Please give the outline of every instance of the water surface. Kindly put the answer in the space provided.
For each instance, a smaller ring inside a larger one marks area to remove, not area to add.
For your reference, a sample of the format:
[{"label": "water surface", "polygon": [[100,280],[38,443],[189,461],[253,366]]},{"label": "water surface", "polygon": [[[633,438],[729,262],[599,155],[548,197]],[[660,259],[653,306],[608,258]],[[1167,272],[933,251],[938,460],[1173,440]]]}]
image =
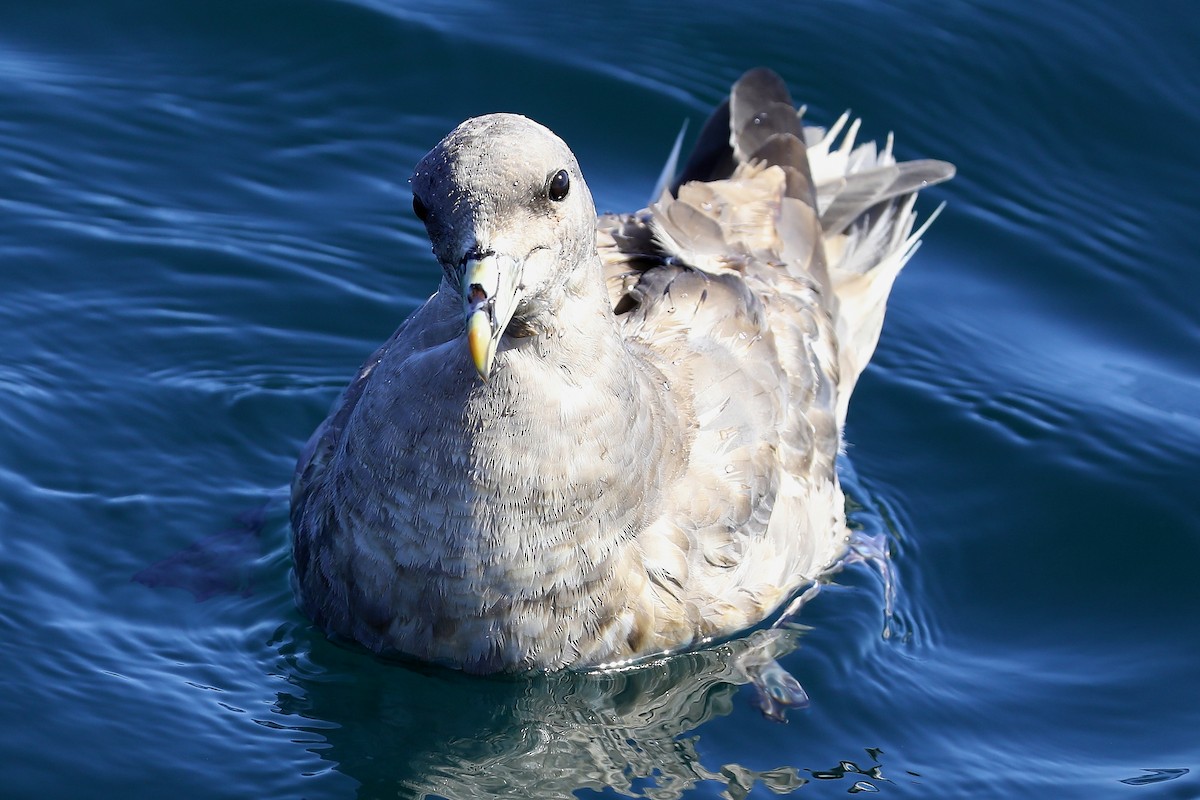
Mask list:
[{"label": "water surface", "polygon": [[[0,657],[0,738],[6,797],[775,797],[875,792],[900,797],[1196,797],[1200,792],[1196,561],[1200,558],[1200,278],[1195,210],[1200,204],[1200,14],[1190,5],[844,2],[664,5],[452,2],[430,7],[382,0],[10,2],[0,7]],[[847,478],[856,525],[889,538],[900,589],[891,621],[877,574],[849,569],[803,611],[804,631],[767,644],[754,638],[626,674],[502,682],[397,666],[326,642],[293,607],[284,487],[298,450],[356,367],[435,286],[438,272],[410,206],[406,177],[415,161],[462,117],[517,110],[550,125],[574,147],[601,209],[627,210],[644,204],[682,120],[698,124],[745,67],[777,69],[822,125],[851,107],[875,139],[895,130],[899,155],[955,161],[959,178],[927,193],[921,207],[949,206],[896,286],[880,348],[851,405]],[[762,717],[733,665],[749,646],[770,647],[813,700],[781,725]],[[131,580],[167,559],[180,586]]]}]

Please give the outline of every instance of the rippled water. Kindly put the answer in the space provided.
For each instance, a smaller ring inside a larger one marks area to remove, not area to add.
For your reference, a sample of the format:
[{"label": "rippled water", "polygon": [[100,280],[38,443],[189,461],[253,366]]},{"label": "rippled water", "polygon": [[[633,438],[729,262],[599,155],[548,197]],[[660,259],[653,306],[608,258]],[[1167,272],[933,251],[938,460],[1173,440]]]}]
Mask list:
[{"label": "rippled water", "polygon": [[[819,2],[802,4],[611,5],[355,2],[30,2],[0,4],[0,692],[4,797],[758,797],[872,792],[911,797],[1200,797],[1198,582],[1200,519],[1200,234],[1193,218],[1200,203],[1200,14],[1193,5]],[[807,630],[772,640],[766,633],[634,672],[501,682],[388,664],[326,642],[293,608],[284,494],[296,452],[357,365],[434,286],[438,273],[410,207],[406,179],[415,160],[466,115],[517,110],[551,125],[575,148],[601,208],[632,209],[645,201],[682,119],[698,122],[746,66],[778,69],[818,123],[852,107],[874,138],[896,131],[900,155],[955,161],[960,177],[924,198],[949,205],[897,285],[880,349],[851,406],[847,482],[860,528],[889,536],[900,589],[890,624],[879,576],[861,567],[840,574],[801,615]],[[781,726],[756,711],[736,665],[754,647],[779,655],[813,701]]]}]

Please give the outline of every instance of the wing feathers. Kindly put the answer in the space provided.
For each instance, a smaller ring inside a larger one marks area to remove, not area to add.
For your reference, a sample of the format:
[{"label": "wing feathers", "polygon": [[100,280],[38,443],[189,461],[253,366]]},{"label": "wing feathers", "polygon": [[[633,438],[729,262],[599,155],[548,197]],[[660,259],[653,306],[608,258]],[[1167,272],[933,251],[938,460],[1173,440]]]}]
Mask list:
[{"label": "wing feathers", "polygon": [[929,221],[914,232],[916,191],[951,178],[955,168],[939,160],[895,161],[891,136],[880,149],[872,142],[856,143],[861,123],[844,113],[828,130],[803,126],[781,79],[769,71],[756,70],[743,77],[705,125],[679,179],[647,209],[635,215],[601,218],[600,253],[627,340],[645,347],[673,388],[687,395],[693,428],[687,474],[679,499],[659,522],[688,536],[654,552],[652,578],[664,603],[684,603],[682,573],[711,593],[699,605],[716,629],[741,613],[749,619],[783,599],[779,589],[818,573],[838,551],[842,515],[834,465],[850,394],[876,345],[891,284],[915,249]]}]

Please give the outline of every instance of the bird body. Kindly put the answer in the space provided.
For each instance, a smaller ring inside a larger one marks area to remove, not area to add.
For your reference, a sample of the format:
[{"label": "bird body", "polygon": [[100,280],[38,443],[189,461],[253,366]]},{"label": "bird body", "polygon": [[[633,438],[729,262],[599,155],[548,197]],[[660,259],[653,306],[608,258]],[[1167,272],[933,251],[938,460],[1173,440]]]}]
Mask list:
[{"label": "bird body", "polygon": [[887,292],[923,231],[912,232],[915,189],[951,177],[954,168],[940,162],[895,163],[889,148],[829,146],[835,135],[802,127],[781,80],[759,69],[744,76],[707,126],[678,183],[641,213],[598,217],[573,154],[554,134],[524,117],[497,114],[466,121],[424,157],[413,175],[414,201],[444,272],[439,288],[365,364],[301,455],[291,493],[295,565],[300,605],[323,629],[371,647],[480,673],[608,666],[701,644],[757,624],[843,555],[847,534],[836,466],[848,397],[877,340]]}]

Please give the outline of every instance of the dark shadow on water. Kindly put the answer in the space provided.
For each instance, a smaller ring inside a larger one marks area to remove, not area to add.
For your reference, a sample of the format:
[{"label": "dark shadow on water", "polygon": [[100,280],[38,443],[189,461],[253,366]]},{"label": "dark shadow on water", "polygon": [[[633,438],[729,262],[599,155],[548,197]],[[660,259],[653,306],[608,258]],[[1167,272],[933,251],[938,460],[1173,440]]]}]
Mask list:
[{"label": "dark shadow on water", "polygon": [[263,505],[238,514],[230,527],[205,537],[134,574],[130,580],[152,588],[180,588],[192,594],[196,602],[203,602],[217,596],[230,594],[248,597],[254,592],[250,574],[253,564],[262,555],[262,537],[272,503],[269,501]]},{"label": "dark shadow on water", "polygon": [[181,589],[191,594],[196,602],[204,602],[223,595],[250,597],[255,593],[255,579],[260,560],[272,546],[275,518],[287,513],[287,486],[263,493],[261,502],[232,516],[227,527],[197,539],[182,549],[167,556],[138,571],[129,580],[154,589]]}]

